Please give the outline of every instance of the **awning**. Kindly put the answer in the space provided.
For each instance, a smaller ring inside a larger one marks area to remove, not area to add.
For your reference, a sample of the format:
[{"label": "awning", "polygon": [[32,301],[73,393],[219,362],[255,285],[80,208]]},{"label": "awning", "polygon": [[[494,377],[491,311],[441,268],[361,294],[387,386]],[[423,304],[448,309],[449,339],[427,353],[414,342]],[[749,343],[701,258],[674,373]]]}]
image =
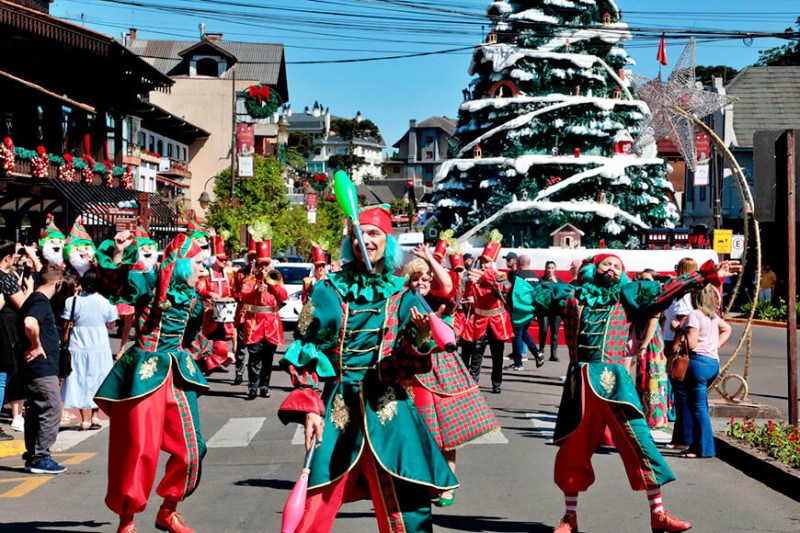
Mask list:
[{"label": "awning", "polygon": [[191,186],[187,183],[184,183],[173,180],[164,176],[158,173],[156,176],[157,181],[173,186],[187,189]]},{"label": "awning", "polygon": [[1,70],[0,71],[0,78],[4,78],[9,80],[24,87],[38,92],[56,100],[72,108],[81,109],[89,113],[94,114],[95,112],[95,108],[91,106],[60,95],[48,90],[41,86],[32,82],[25,80]]},{"label": "awning", "polygon": [[[106,214],[109,208],[116,207],[122,202],[138,202],[140,191],[106,187],[76,182],[67,182],[56,179],[48,179],[48,182],[61,192],[79,212],[90,212],[100,215]],[[151,217],[157,217],[174,220],[177,216],[158,194],[148,193]]]}]

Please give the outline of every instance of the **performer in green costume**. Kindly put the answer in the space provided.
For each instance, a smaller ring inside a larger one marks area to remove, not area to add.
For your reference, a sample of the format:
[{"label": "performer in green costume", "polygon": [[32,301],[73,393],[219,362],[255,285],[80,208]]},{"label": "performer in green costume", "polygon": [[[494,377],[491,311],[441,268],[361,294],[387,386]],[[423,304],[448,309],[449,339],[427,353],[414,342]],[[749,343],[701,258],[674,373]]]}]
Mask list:
[{"label": "performer in green costume", "polygon": [[654,444],[631,376],[620,363],[627,350],[629,324],[635,315],[651,316],[688,292],[698,290],[708,283],[719,283],[719,278],[742,270],[737,262],[723,262],[716,266],[709,260],[699,271],[675,278],[661,287],[658,283],[647,281],[631,282],[625,277],[623,264],[618,256],[608,252],[586,260],[580,274],[580,285],[550,284],[535,287],[529,284],[515,284],[513,322],[519,324],[531,319],[535,312],[560,314],[564,320],[565,333],[571,361],[564,387],[556,425],[554,440],[560,447],[555,463],[555,482],[565,494],[566,512],[554,533],[573,533],[577,531],[577,494],[587,489],[595,480],[590,458],[602,440],[606,426],[610,427],[612,439],[621,456],[632,488],[647,491],[651,512],[651,526],[654,532],[679,532],[691,528],[691,523],[679,520],[665,511],[662,504],[661,485],[676,479]]},{"label": "performer in green costume", "polygon": [[282,404],[278,414],[284,423],[305,423],[307,448],[314,433],[319,443],[311,468],[306,511],[297,533],[320,533],[330,531],[341,503],[368,498],[373,500],[380,533],[432,531],[430,502],[432,496],[457,486],[457,482],[405,388],[399,384],[414,374],[430,370],[432,349],[428,318],[416,306],[420,304],[414,295],[403,290],[405,279],[393,276],[402,255],[392,232],[390,212],[386,206],[362,208],[359,217],[370,259],[376,273],[367,272],[360,248],[351,237],[345,240],[342,257],[348,261],[342,269],[317,282],[301,316],[301,338],[290,346],[281,363],[290,373],[296,388]]}]

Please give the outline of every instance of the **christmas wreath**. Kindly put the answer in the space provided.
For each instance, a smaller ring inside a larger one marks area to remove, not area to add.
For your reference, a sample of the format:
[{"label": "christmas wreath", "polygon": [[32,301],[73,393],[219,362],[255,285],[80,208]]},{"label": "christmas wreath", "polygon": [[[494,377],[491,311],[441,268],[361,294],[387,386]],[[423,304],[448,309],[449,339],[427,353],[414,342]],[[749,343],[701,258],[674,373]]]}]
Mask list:
[{"label": "christmas wreath", "polygon": [[272,116],[278,109],[279,103],[277,94],[267,86],[257,85],[249,87],[244,93],[246,110],[249,116],[255,119],[262,119]]},{"label": "christmas wreath", "polygon": [[328,176],[326,174],[318,173],[313,175],[313,179],[309,182],[312,188],[316,191],[321,192],[325,190],[328,186],[329,182]]}]

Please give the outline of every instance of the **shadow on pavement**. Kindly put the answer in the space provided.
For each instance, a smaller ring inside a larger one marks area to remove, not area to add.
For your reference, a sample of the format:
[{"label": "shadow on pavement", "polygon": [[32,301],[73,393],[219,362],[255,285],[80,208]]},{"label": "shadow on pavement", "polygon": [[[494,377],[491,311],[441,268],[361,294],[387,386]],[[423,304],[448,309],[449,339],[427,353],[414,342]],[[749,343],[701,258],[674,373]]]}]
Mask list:
[{"label": "shadow on pavement", "polygon": [[454,530],[472,532],[524,533],[551,533],[554,527],[537,522],[522,522],[510,520],[500,517],[465,515],[434,515],[433,521],[436,526],[449,528]]},{"label": "shadow on pavement", "polygon": [[289,491],[295,486],[295,480],[263,479],[247,479],[234,482],[234,485],[276,489]]},{"label": "shadow on pavement", "polygon": [[[2,531],[6,533],[19,532],[17,533],[42,532],[66,532],[83,533],[99,531],[107,531],[112,524],[109,522],[99,522],[93,521],[50,521],[44,522],[40,521],[30,522],[6,523],[2,525]],[[88,529],[70,529],[79,527]]]}]

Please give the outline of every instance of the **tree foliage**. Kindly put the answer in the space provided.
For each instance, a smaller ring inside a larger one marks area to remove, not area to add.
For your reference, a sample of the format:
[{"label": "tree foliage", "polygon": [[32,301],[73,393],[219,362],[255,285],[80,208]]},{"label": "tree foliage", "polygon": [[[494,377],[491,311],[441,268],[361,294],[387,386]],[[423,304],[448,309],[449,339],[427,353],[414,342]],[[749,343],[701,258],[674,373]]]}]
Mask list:
[{"label": "tree foliage", "polygon": [[715,66],[696,66],[696,78],[705,85],[711,83],[713,77],[723,78],[723,83],[726,84],[734,78],[739,72],[739,70],[726,65],[719,65]]},{"label": "tree foliage", "polygon": [[291,205],[286,198],[287,189],[284,180],[284,167],[277,161],[256,156],[254,164],[254,178],[237,178],[235,184],[236,200],[230,201],[230,168],[226,169],[216,176],[214,190],[217,200],[211,204],[207,221],[219,232],[224,229],[230,232],[231,237],[226,246],[236,257],[242,252],[239,241],[240,228],[260,220],[270,224],[273,230],[272,249],[277,253],[284,252],[291,246],[297,247],[299,255],[310,259],[311,241],[326,240],[330,242],[339,242],[343,225],[341,218],[322,216],[323,224],[319,223],[320,217],[318,213],[318,224],[313,225],[308,223],[306,212],[303,206]]},{"label": "tree foliage", "polygon": [[[796,37],[793,42],[780,46],[759,51],[759,59],[755,66],[796,66],[800,65],[800,41]],[[797,30],[800,30],[800,16],[795,22]],[[787,28],[786,32],[794,32],[793,28]]]},{"label": "tree foliage", "polygon": [[286,159],[288,164],[297,169],[305,170],[306,166],[306,159],[310,158],[317,154],[319,150],[312,136],[306,133],[300,132],[290,132],[286,152]]},{"label": "tree foliage", "polygon": [[356,139],[363,139],[373,141],[380,141],[380,132],[378,126],[372,121],[368,119],[364,119],[359,121],[355,119],[343,119],[339,118],[332,121],[331,126],[331,132],[351,142]]}]

